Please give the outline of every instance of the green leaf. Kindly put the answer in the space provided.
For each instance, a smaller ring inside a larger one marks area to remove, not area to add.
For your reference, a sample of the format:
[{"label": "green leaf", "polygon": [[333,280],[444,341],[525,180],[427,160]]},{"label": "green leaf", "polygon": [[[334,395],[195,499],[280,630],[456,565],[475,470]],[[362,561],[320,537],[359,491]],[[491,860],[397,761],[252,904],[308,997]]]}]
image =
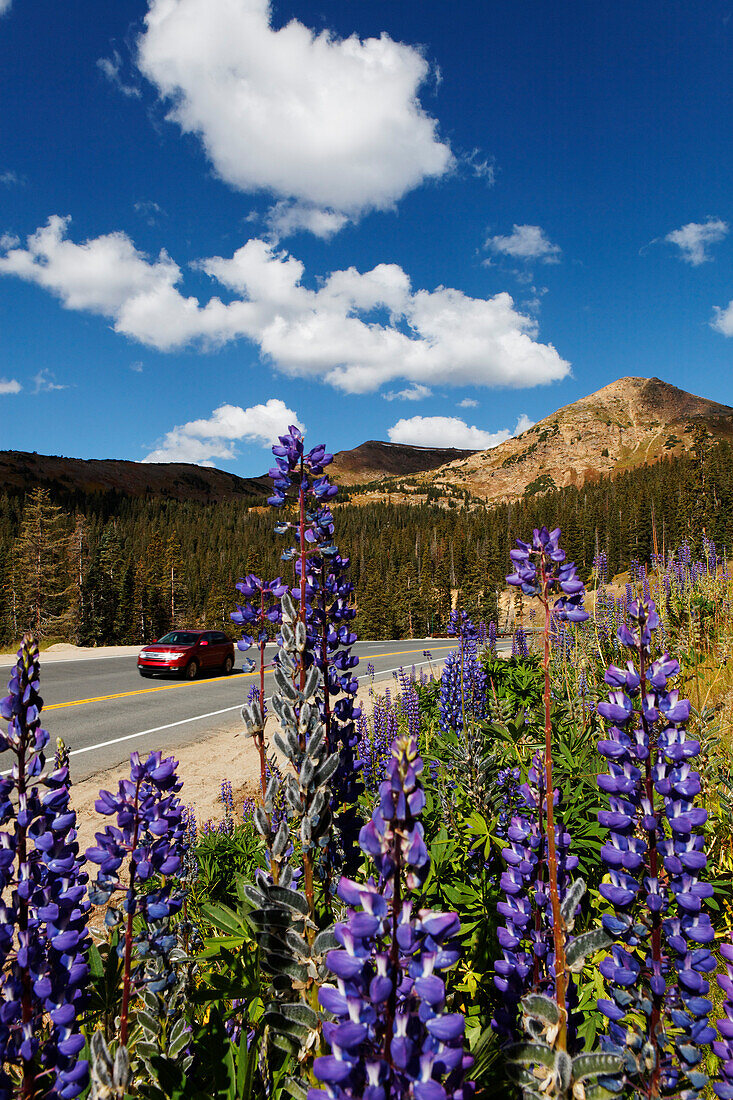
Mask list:
[{"label": "green leaf", "polygon": [[155,1038],[160,1033],[160,1022],[149,1014],[146,1010],[140,1009],[136,1015],[136,1022],[141,1026],[145,1033]]},{"label": "green leaf", "polygon": [[297,891],[293,890],[288,890],[278,886],[273,886],[268,889],[268,899],[277,903],[294,912],[304,916],[309,916],[309,911],[308,902],[304,896]]},{"label": "green leaf", "polygon": [[204,903],[201,907],[202,912],[213,926],[231,934],[244,934],[247,928],[237,913],[227,906],[214,903]]},{"label": "green leaf", "polygon": [[521,1008],[524,1013],[539,1020],[544,1023],[551,1025],[556,1025],[559,1021],[559,1011],[557,1005],[554,1000],[542,994],[530,994],[521,999]]},{"label": "green leaf", "polygon": [[280,1010],[284,1016],[313,1030],[317,1029],[319,1021],[318,1014],[309,1005],[302,1003],[284,1004]]}]

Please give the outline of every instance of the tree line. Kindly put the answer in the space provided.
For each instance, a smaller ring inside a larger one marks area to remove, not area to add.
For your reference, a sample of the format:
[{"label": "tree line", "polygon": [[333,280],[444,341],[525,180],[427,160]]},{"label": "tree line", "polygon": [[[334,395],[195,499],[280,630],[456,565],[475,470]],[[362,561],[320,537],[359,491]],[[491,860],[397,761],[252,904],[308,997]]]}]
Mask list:
[{"label": "tree line", "polygon": [[[584,580],[590,579],[596,553],[606,552],[610,575],[626,570],[631,562],[671,551],[686,539],[698,553],[704,531],[723,551],[733,544],[733,449],[701,436],[690,453],[576,487],[567,487],[498,506],[442,508],[432,504],[414,505],[345,503],[335,508],[336,542],[350,558],[358,610],[357,627],[362,637],[422,636],[443,632],[451,605],[457,601],[478,619],[494,617],[514,541],[542,524],[562,527],[564,544]],[[143,643],[177,624],[231,629],[229,614],[236,601],[235,582],[244,573],[288,577],[293,565],[279,561],[272,534],[274,510],[233,501],[215,505],[29,487],[27,492],[0,492],[0,643],[13,644],[25,630],[85,645]]]}]

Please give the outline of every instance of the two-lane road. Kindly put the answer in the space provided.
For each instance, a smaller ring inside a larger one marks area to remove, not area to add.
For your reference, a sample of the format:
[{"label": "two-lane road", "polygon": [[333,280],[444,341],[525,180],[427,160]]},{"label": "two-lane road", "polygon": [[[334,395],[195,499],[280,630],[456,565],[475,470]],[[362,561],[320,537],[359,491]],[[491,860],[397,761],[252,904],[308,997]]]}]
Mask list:
[{"label": "two-lane road", "polygon": [[[97,656],[41,662],[41,693],[44,700],[43,723],[51,735],[52,746],[59,735],[69,745],[74,758],[73,771],[77,781],[119,764],[135,749],[145,753],[155,748],[170,750],[204,739],[213,730],[241,726],[240,710],[251,686],[259,682],[259,674],[236,669],[229,677],[206,675],[191,683],[171,678],[142,679],[138,673],[134,654],[123,656]],[[423,651],[431,652],[435,669],[455,646],[448,640],[411,640],[355,643],[354,651],[361,659],[357,671],[364,691],[368,685],[367,664],[373,664],[376,681],[390,680],[398,667],[429,667]],[[0,682],[8,680],[10,660],[0,660]],[[269,672],[266,678],[266,696],[272,689],[272,676]],[[275,647],[268,647],[268,657],[271,661]]]}]

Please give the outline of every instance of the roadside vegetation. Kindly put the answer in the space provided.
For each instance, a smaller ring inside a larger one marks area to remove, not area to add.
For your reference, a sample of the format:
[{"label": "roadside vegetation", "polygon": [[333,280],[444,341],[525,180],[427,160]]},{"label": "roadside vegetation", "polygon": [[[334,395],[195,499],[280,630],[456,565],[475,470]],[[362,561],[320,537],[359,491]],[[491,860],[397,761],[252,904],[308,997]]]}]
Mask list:
[{"label": "roadside vegetation", "polygon": [[[79,852],[68,753],[42,727],[42,674],[37,641],[25,635],[3,711],[0,844],[2,999],[0,1006],[0,1097],[177,1100],[303,1098],[310,1100],[468,1100],[469,1096],[571,1100],[733,1096],[733,842],[733,585],[726,557],[708,531],[672,548],[666,519],[664,549],[633,561],[625,590],[609,589],[605,530],[582,570],[567,560],[560,530],[537,523],[505,558],[504,577],[533,607],[516,631],[511,659],[496,656],[497,626],[460,603],[440,620],[456,643],[438,678],[404,669],[382,695],[367,675],[360,686],[375,702],[368,718],[358,703],[354,564],[341,546],[340,521],[354,513],[334,509],[325,448],[306,449],[294,427],[276,447],[272,497],[279,562],[264,553],[241,571],[227,613],[243,634],[240,646],[253,668],[264,669],[264,640],[276,632],[279,646],[271,701],[255,685],[243,707],[243,734],[261,755],[261,782],[244,806],[233,806],[234,770],[223,778],[221,820],[196,822],[175,759],[132,754],[129,777],[97,800],[100,828],[87,853]],[[525,505],[551,516],[551,496]]]}]

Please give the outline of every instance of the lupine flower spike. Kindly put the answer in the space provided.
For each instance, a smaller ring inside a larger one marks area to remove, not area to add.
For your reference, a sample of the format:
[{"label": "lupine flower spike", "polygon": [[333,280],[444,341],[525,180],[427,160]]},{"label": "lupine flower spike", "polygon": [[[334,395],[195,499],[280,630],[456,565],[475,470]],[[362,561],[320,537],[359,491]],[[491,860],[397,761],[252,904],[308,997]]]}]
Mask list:
[{"label": "lupine flower spike", "polygon": [[[110,825],[96,835],[96,845],[87,849],[86,857],[100,867],[91,899],[97,905],[105,905],[116,891],[123,890],[124,929],[118,949],[123,959],[123,991],[120,1018],[120,1044],[127,1045],[131,994],[138,977],[133,971],[133,945],[137,944],[139,956],[156,955],[165,959],[177,942],[169,927],[169,917],[181,909],[183,898],[178,881],[183,868],[183,846],[187,825],[184,807],[177,795],[183,785],[176,775],[177,762],[171,757],[163,760],[160,751],[150,753],[146,761],[142,762],[137,752],[132,754],[130,779],[120,780],[117,794],[101,791],[95,807],[103,815],[116,817],[116,827]],[[111,928],[122,919],[122,912],[108,907],[105,922]],[[144,917],[144,926],[136,939],[133,926],[136,916]],[[125,860],[127,864],[127,883],[123,884],[119,872]],[[163,980],[173,982],[176,978],[169,970]]]},{"label": "lupine flower spike", "polygon": [[308,1100],[408,1100],[462,1100],[473,1095],[473,1086],[465,1080],[473,1061],[463,1050],[464,1019],[460,1014],[445,1012],[445,973],[460,957],[452,941],[461,928],[456,913],[414,912],[412,896],[427,876],[430,863],[419,818],[426,801],[419,781],[423,765],[414,740],[408,736],[397,739],[373,818],[360,830],[360,845],[375,865],[376,875],[363,885],[342,876],[337,893],[349,908],[347,920],[335,926],[339,947],[328,952],[327,963],[337,983],[320,987],[320,1005],[335,1018],[324,1026],[324,1037],[332,1052],[315,1060],[314,1073],[326,1089],[309,1089]]},{"label": "lupine flower spike", "polygon": [[[589,617],[583,606],[584,586],[577,576],[574,563],[565,563],[565,552],[559,545],[560,528],[549,532],[545,527],[534,530],[532,544],[517,540],[517,548],[510,553],[516,571],[507,577],[507,583],[520,587],[524,595],[538,597],[544,609],[544,699],[545,721],[544,788],[546,799],[546,829],[548,841],[548,883],[551,902],[556,974],[555,994],[559,1012],[559,1046],[564,1049],[567,1020],[565,959],[561,917],[554,815],[555,792],[553,783],[550,672],[550,634],[553,620],[581,623]],[[553,592],[557,593],[554,605],[550,606]]]},{"label": "lupine flower spike", "polygon": [[668,682],[680,672],[678,662],[666,653],[652,661],[652,634],[660,625],[654,602],[633,601],[628,609],[631,626],[621,625],[617,638],[633,655],[623,668],[611,664],[604,678],[612,691],[596,709],[610,726],[597,748],[608,761],[608,774],[598,776],[599,787],[609,795],[609,809],[599,813],[599,822],[609,830],[602,852],[609,874],[599,890],[613,908],[603,916],[603,925],[616,942],[600,968],[609,985],[611,998],[599,1001],[599,1007],[609,1019],[607,1047],[624,1054],[623,1082],[636,1096],[655,1097],[680,1088],[686,1100],[699,1096],[707,1083],[701,1047],[716,1035],[708,1021],[711,1005],[706,974],[716,967],[709,946],[715,936],[703,903],[714,891],[702,878],[706,864],[701,830],[708,813],[694,804],[701,787],[699,774],[690,767],[701,746],[684,731],[691,707]]},{"label": "lupine flower spike", "polygon": [[[0,714],[9,722],[6,734],[0,736],[0,752],[12,752],[16,757],[10,775],[0,777],[0,842],[0,964],[2,971],[2,1006],[0,1010],[0,1099],[7,1100],[13,1095],[28,1100],[42,1094],[52,1100],[76,1097],[85,1089],[89,1064],[78,1057],[85,1044],[80,1028],[89,972],[86,957],[89,941],[86,927],[89,904],[86,887],[87,877],[80,869],[75,828],[76,815],[69,807],[68,770],[64,764],[41,781],[49,735],[40,725],[39,665],[38,646],[32,637],[24,636],[9,685],[9,695],[0,702]],[[15,1066],[19,1072],[18,1089],[13,1088],[8,1070]],[[41,797],[38,781],[50,789]]]}]

